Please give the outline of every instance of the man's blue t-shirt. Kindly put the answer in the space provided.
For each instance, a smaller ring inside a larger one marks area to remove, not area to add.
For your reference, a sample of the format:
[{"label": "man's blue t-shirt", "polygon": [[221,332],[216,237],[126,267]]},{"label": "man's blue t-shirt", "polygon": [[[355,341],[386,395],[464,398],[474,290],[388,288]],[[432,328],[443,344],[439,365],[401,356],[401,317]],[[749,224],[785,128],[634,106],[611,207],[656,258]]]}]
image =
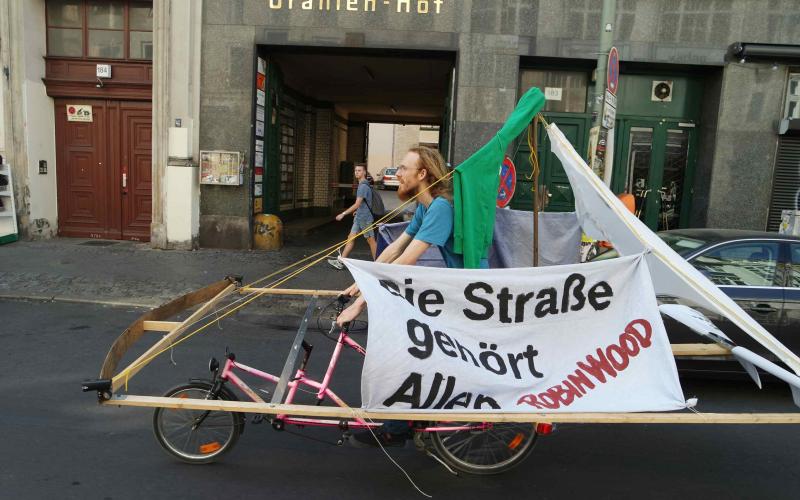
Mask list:
[{"label": "man's blue t-shirt", "polygon": [[370,208],[372,204],[372,192],[369,183],[366,179],[360,182],[357,189],[356,197],[364,198],[361,204],[356,211],[356,217],[360,219],[368,219],[372,220],[372,216]]},{"label": "man's blue t-shirt", "polygon": [[[427,208],[420,202],[413,217],[405,232],[413,238],[438,247],[448,268],[463,268],[463,256],[454,252],[453,224],[454,212],[453,207],[449,201],[442,197],[436,197]],[[488,262],[484,258],[481,262],[481,268],[488,268]]]}]

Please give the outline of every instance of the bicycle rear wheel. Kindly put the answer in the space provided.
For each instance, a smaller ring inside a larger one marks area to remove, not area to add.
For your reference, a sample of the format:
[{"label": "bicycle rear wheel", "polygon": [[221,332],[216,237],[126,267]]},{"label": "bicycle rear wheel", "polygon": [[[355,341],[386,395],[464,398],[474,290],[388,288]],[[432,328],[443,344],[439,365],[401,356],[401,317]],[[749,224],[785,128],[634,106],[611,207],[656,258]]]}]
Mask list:
[{"label": "bicycle rear wheel", "polygon": [[[167,453],[187,463],[200,464],[213,462],[232,448],[237,442],[241,429],[241,416],[235,412],[161,408],[157,408],[154,412],[153,421],[154,431],[157,441]],[[165,397],[200,399],[210,399],[210,385],[192,382],[174,387],[165,393]],[[230,399],[221,393],[219,399]]]},{"label": "bicycle rear wheel", "polygon": [[537,437],[536,424],[526,423],[507,423],[481,424],[465,422],[448,422],[447,426],[473,426],[468,430],[430,432],[432,443],[439,457],[452,468],[469,474],[482,475],[500,474],[518,465],[528,457],[532,450]]}]

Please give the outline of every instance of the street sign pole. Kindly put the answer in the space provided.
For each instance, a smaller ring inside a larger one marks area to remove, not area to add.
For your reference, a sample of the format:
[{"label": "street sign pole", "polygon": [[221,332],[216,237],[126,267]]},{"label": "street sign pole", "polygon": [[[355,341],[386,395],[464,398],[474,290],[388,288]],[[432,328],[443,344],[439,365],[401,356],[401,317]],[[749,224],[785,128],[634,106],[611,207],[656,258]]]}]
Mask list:
[{"label": "street sign pole", "polygon": [[607,109],[612,105],[608,103],[607,95],[610,90],[615,96],[618,84],[618,54],[615,59],[616,65],[609,68],[609,64],[615,64],[612,60],[612,53],[617,54],[616,49],[612,47],[616,5],[616,0],[604,0],[601,15],[601,24],[600,41],[595,80],[595,94],[592,103],[593,128],[597,127],[597,146],[590,156],[590,164],[594,172],[604,180],[608,177],[610,183],[610,176],[606,176],[606,149],[612,146],[608,138],[608,129],[614,127],[603,127],[604,116],[608,125],[609,113],[615,114],[616,109],[616,101],[613,102],[613,110]]}]

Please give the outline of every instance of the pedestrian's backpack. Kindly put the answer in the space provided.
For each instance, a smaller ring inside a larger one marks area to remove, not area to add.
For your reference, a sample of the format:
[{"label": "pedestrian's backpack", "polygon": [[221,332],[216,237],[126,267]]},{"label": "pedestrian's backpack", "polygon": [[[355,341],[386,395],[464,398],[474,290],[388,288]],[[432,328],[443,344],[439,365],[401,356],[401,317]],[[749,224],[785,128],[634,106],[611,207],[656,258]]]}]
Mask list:
[{"label": "pedestrian's backpack", "polygon": [[371,197],[371,203],[367,203],[367,207],[368,207],[372,215],[374,220],[377,220],[385,214],[386,212],[384,204],[379,192],[375,188],[374,186],[370,185]]}]

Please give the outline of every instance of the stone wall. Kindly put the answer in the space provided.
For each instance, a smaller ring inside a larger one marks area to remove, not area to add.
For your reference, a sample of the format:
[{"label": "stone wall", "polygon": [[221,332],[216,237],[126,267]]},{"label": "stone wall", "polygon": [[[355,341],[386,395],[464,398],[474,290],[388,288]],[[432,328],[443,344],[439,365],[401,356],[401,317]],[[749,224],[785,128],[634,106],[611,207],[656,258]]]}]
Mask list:
[{"label": "stone wall", "polygon": [[776,123],[782,112],[787,79],[786,68],[773,70],[772,65],[748,63],[732,63],[725,67],[722,82],[710,183],[709,204],[706,224],[710,227],[718,227],[765,230],[771,193],[771,184],[777,144]]},{"label": "stone wall", "polygon": [[393,157],[393,166],[399,166],[406,153],[411,147],[415,147],[419,145],[419,133],[420,127],[417,125],[394,125],[394,138],[393,142],[394,146]]},{"label": "stone wall", "polygon": [[325,207],[330,205],[331,182],[335,182],[333,175],[333,161],[336,154],[336,135],[334,131],[334,115],[332,109],[318,109],[316,113],[316,138],[314,156],[314,169],[313,206]]},{"label": "stone wall", "polygon": [[[447,0],[426,2],[428,13],[397,11],[396,5],[417,6],[418,2],[338,2],[331,0],[329,10],[319,10],[327,3],[271,0],[204,0],[203,15],[200,142],[203,149],[219,148],[249,150],[252,97],[252,57],[256,45],[453,51],[457,56],[454,150],[455,164],[466,159],[494,134],[513,108],[517,97],[519,56],[529,56],[592,61],[596,58],[602,0]],[[796,43],[800,36],[796,0],[740,0],[718,1],[672,0],[617,0],[615,41],[623,61],[687,65],[722,66],[726,47],[733,42]],[[769,187],[763,185],[774,154],[775,135],[770,122],[777,117],[773,106],[781,106],[781,73],[759,74],[751,70],[726,69],[721,91],[719,115],[720,130],[714,134],[705,129],[703,137],[714,137],[713,154],[705,153],[697,175],[709,175],[708,162],[713,161],[713,179],[708,179],[706,198],[709,224],[756,227],[764,221]],[[203,189],[201,212],[248,220],[249,186],[238,188]],[[328,184],[336,177],[342,148],[333,136],[328,151],[316,150],[313,206],[330,206],[332,190],[320,183],[324,176]],[[724,214],[729,196],[749,192],[761,206],[746,217],[730,218]],[[752,95],[743,97],[754,130],[737,128],[737,86]],[[316,127],[333,127],[333,121],[319,114]],[[703,215],[693,214],[692,221],[699,221]],[[754,163],[768,170],[753,169]],[[707,108],[703,116],[715,113]]]}]

